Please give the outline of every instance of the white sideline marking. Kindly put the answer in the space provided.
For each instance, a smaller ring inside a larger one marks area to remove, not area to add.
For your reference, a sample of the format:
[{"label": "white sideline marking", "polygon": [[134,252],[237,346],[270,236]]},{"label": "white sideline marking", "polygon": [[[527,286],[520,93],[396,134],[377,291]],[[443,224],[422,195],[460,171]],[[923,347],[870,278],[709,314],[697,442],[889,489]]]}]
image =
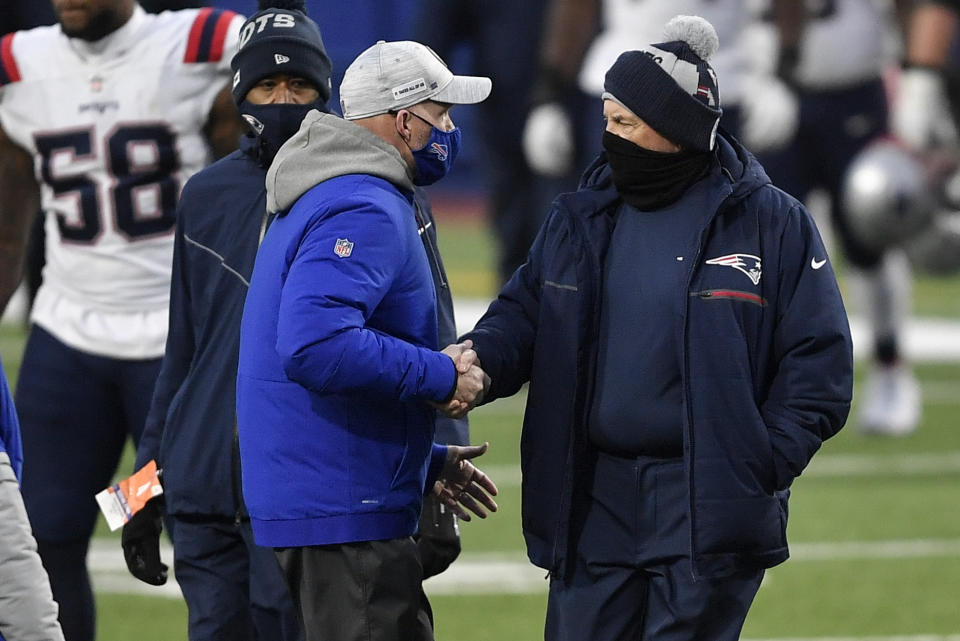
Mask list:
[{"label": "white sideline marking", "polygon": [[791,562],[812,562],[862,559],[879,560],[918,558],[960,557],[960,539],[914,539],[906,540],[828,542],[790,543]]},{"label": "white sideline marking", "polygon": [[923,634],[919,635],[883,636],[830,637],[806,637],[751,639],[743,639],[740,641],[960,641],[960,635],[956,634],[946,635],[932,635]]},{"label": "white sideline marking", "polygon": [[[464,553],[448,571],[425,582],[427,592],[432,595],[507,594],[533,594],[545,592],[548,588],[545,571],[530,564],[521,553]],[[831,543],[827,542],[795,543],[791,545],[791,562],[815,562],[858,559],[888,560],[926,558],[960,558],[960,539],[917,539],[911,540],[871,541]],[[95,590],[102,593],[137,594],[173,598],[182,598],[179,588],[173,578],[163,587],[148,586],[127,574],[118,539],[93,541],[88,561]],[[164,542],[161,546],[161,558],[170,565],[173,557],[170,545]],[[894,641],[901,637],[882,637],[886,641]],[[928,637],[902,637],[922,641]]]},{"label": "white sideline marking", "polygon": [[[960,450],[951,452],[884,455],[830,454],[822,454],[813,458],[810,465],[802,474],[801,478],[843,478],[873,476],[896,477],[960,473]],[[480,467],[488,474],[501,489],[521,486],[521,472],[519,464],[483,465],[481,460]]]},{"label": "white sideline marking", "polygon": [[[903,341],[904,352],[908,358],[918,361],[941,362],[954,362],[960,360],[960,323],[951,318],[920,318],[914,317],[907,320]],[[459,335],[470,331],[486,310],[490,301],[483,299],[457,297],[454,302]],[[856,358],[861,358],[868,354],[872,348],[872,333],[866,322],[857,315],[849,318]]]},{"label": "white sideline marking", "polygon": [[826,478],[880,475],[888,476],[932,475],[960,471],[960,451],[949,451],[940,453],[923,453],[884,455],[826,454],[813,457],[809,467],[803,472],[802,477]]}]

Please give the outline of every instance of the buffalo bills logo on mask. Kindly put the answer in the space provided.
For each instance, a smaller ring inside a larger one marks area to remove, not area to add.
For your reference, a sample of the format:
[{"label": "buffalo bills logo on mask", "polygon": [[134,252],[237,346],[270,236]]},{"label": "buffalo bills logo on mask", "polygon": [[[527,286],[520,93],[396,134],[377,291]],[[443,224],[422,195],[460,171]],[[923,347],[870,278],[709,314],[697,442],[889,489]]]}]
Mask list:
[{"label": "buffalo bills logo on mask", "polygon": [[449,171],[456,158],[460,147],[461,135],[459,128],[455,128],[450,131],[444,131],[432,126],[430,138],[425,146],[412,152],[416,166],[416,173],[413,183],[422,186],[432,184],[445,176]]},{"label": "buffalo bills logo on mask", "polygon": [[448,150],[447,145],[441,144],[437,142],[434,142],[429,146],[433,154],[434,153],[440,161],[446,161],[448,154]]}]

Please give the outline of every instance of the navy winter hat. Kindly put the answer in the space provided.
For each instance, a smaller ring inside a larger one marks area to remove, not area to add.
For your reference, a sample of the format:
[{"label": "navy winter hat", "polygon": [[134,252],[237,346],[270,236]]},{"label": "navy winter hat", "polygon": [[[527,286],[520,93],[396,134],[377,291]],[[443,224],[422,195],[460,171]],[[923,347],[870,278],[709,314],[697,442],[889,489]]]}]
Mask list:
[{"label": "navy winter hat", "polygon": [[283,73],[308,79],[316,86],[324,103],[330,99],[332,65],[324,46],[318,25],[306,15],[303,0],[261,0],[258,12],[248,19],[241,28],[237,52],[231,60],[231,67],[234,72],[232,93],[234,101],[238,106],[245,98],[250,89],[261,79],[272,74]]},{"label": "navy winter hat", "polygon": [[718,36],[711,23],[698,16],[676,16],[668,22],[664,30],[665,42],[646,46],[644,49],[622,53],[605,76],[603,99],[612,99],[630,110],[664,137],[686,149],[706,151],[713,149],[721,112],[716,74],[707,62],[719,46]]}]

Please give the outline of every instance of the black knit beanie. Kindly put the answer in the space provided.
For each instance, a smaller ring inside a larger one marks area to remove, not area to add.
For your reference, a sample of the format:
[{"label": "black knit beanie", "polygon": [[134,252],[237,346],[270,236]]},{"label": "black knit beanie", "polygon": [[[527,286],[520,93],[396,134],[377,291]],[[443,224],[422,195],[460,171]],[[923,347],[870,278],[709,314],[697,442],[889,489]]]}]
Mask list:
[{"label": "black knit beanie", "polygon": [[605,76],[603,98],[616,101],[634,113],[662,136],[686,149],[708,151],[714,149],[717,127],[722,113],[716,76],[707,61],[720,45],[716,32],[710,23],[698,16],[676,16],[668,22],[664,30],[665,42],[646,46],[642,50],[623,52]]},{"label": "black knit beanie", "polygon": [[258,12],[248,19],[241,28],[238,49],[231,62],[231,67],[234,72],[232,93],[234,101],[239,106],[251,88],[262,78],[277,73],[283,73],[308,79],[316,86],[324,103],[330,99],[332,65],[324,46],[318,25],[306,15],[303,0],[261,0]]}]

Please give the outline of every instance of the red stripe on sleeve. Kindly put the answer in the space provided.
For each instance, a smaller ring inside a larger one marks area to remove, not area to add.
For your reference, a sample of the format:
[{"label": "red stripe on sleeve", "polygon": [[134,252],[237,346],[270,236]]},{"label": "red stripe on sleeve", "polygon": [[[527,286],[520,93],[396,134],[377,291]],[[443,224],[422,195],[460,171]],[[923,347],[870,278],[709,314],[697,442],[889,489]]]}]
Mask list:
[{"label": "red stripe on sleeve", "polygon": [[21,78],[17,64],[12,52],[12,48],[14,32],[3,37],[0,41],[0,63],[2,63],[4,70],[10,82],[18,82]]},{"label": "red stripe on sleeve", "polygon": [[195,63],[197,60],[200,43],[204,26],[213,9],[208,7],[200,11],[193,23],[189,36],[184,59],[184,63]]},{"label": "red stripe on sleeve", "polygon": [[230,11],[223,11],[216,24],[211,46],[209,61],[216,62],[220,60],[222,56],[228,28],[232,20],[237,14]]}]

